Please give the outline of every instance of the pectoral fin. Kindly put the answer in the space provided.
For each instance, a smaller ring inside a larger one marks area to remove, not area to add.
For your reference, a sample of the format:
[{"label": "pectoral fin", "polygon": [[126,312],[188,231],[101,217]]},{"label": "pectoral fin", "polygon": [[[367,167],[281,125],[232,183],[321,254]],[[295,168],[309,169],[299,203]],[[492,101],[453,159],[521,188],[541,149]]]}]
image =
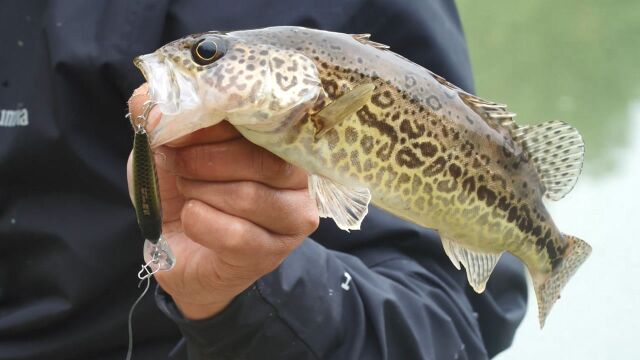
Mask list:
[{"label": "pectoral fin", "polygon": [[320,137],[336,125],[363,107],[370,99],[376,86],[370,84],[362,84],[357,86],[350,91],[342,95],[326,106],[317,113],[311,116],[316,128],[316,138]]},{"label": "pectoral fin", "polygon": [[443,237],[442,241],[445,252],[453,263],[456,268],[460,270],[460,262],[465,268],[469,283],[477,293],[481,293],[485,290],[486,284],[502,253],[482,253],[470,250],[449,239]]},{"label": "pectoral fin", "polygon": [[339,228],[347,231],[352,230],[359,230],[361,223],[368,211],[368,207],[371,197],[369,190],[366,188],[350,188],[318,175],[310,175],[308,179],[308,186],[310,194],[316,203],[320,217],[331,217],[335,221]]}]

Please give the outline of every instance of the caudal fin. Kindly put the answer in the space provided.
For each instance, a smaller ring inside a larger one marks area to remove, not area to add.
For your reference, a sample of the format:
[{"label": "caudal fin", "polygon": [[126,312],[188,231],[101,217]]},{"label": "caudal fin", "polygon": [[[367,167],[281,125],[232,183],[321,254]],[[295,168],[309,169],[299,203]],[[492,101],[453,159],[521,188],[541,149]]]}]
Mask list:
[{"label": "caudal fin", "polygon": [[584,262],[591,252],[591,246],[584,241],[576,237],[568,235],[563,235],[569,244],[564,254],[562,262],[543,282],[536,284],[535,289],[538,305],[540,326],[543,327],[546,319],[554,303],[560,296],[560,292],[581,264]]}]

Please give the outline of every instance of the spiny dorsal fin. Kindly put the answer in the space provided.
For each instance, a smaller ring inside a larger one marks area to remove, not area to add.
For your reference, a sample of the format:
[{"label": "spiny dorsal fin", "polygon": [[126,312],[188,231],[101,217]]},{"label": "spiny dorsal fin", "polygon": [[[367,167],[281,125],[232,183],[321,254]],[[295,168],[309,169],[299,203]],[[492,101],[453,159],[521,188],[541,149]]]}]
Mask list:
[{"label": "spiny dorsal fin", "polygon": [[316,138],[320,137],[336,125],[355,113],[368,103],[376,86],[370,83],[359,85],[342,95],[326,106],[317,113],[311,116],[311,119],[314,123],[316,130]]},{"label": "spiny dorsal fin", "polygon": [[449,82],[444,78],[432,72],[430,72],[434,79],[444,86],[457,92],[460,98],[480,116],[491,125],[495,127],[501,127],[511,131],[517,126],[513,119],[517,114],[508,111],[506,105],[494,102],[488,101],[477,96],[470,94]]},{"label": "spiny dorsal fin", "polygon": [[574,186],[581,172],[584,154],[584,144],[581,136],[575,128],[561,121],[552,121],[532,126],[517,126],[512,133],[514,140],[521,144],[532,160],[542,183],[545,188],[545,197],[554,200],[558,200],[565,196]]},{"label": "spiny dorsal fin", "polygon": [[460,271],[460,262],[464,266],[467,274],[467,278],[469,283],[477,293],[481,293],[485,290],[486,284],[502,253],[481,253],[466,248],[451,240],[441,237],[445,252],[448,256],[456,268]]},{"label": "spiny dorsal fin", "polygon": [[348,231],[351,230],[359,230],[362,221],[368,212],[368,207],[371,197],[369,189],[365,188],[351,188],[335,182],[325,177],[317,175],[310,175],[308,178],[308,187],[310,195],[316,202],[319,216],[323,218],[330,217],[334,220],[340,229]]},{"label": "spiny dorsal fin", "polygon": [[390,48],[389,46],[384,44],[373,41],[370,38],[371,34],[366,33],[364,34],[353,34],[351,35],[354,39],[363,44],[368,45],[381,50],[386,50]]}]

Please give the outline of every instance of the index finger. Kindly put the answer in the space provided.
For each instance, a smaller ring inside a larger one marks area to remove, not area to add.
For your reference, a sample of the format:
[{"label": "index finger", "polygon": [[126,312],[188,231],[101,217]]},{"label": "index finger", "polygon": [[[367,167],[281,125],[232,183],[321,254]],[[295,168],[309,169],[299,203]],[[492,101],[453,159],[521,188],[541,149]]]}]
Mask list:
[{"label": "index finger", "polygon": [[[172,147],[184,147],[186,146],[220,142],[226,141],[241,137],[240,133],[230,124],[225,121],[219,124],[198,130],[185,136],[170,142],[166,145]],[[144,83],[134,91],[128,102],[131,118],[134,119],[143,113],[144,105],[149,99],[148,94],[148,84]],[[146,128],[147,132],[152,131],[158,124],[162,115],[157,107],[152,109],[147,120]]]}]

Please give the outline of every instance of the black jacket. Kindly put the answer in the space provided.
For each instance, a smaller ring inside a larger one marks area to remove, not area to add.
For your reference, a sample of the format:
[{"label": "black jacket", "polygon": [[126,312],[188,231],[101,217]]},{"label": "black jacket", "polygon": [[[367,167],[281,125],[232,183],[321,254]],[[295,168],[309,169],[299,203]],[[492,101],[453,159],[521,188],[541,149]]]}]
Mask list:
[{"label": "black jacket", "polygon": [[[142,242],[127,193],[125,163],[132,144],[132,131],[125,118],[127,97],[144,80],[130,62],[134,56],[152,51],[167,42],[189,33],[291,24],[351,33],[373,33],[373,39],[471,91],[472,79],[463,35],[453,1],[440,0],[228,1],[182,0],[29,1],[0,1],[0,261],[0,359],[122,359],[127,351],[126,313],[139,293],[136,274],[142,261]],[[359,232],[345,233],[327,221],[278,268],[235,299],[224,312],[209,320],[186,322],[163,291],[146,297],[134,315],[135,359],[189,358],[198,359],[483,359],[508,347],[525,310],[526,288],[522,267],[514,258],[504,255],[483,295],[476,295],[466,283],[464,271],[456,271],[442,250],[437,234],[372,209]],[[340,286],[351,276],[348,286]]]}]

